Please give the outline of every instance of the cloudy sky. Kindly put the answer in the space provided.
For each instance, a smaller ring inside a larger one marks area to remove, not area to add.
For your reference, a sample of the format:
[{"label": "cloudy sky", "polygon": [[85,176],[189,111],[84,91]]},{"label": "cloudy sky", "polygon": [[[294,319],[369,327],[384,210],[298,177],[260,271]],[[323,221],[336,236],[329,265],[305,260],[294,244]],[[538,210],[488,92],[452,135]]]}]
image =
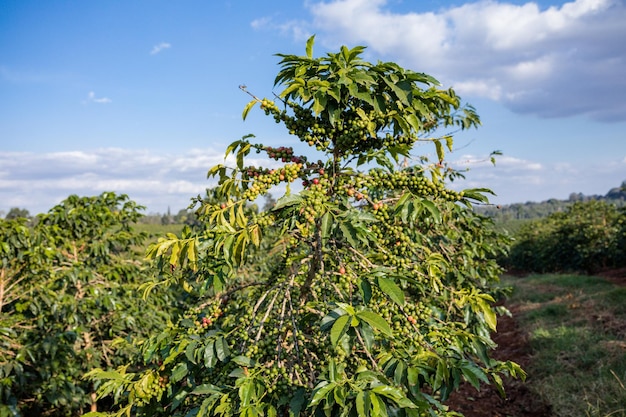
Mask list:
[{"label": "cloudy sky", "polygon": [[[152,212],[178,211],[210,185],[205,172],[222,159],[226,144],[252,132],[260,142],[276,146],[297,142],[271,120],[257,113],[242,122],[241,112],[249,98],[237,88],[242,83],[257,96],[271,96],[279,53],[303,54],[306,38],[316,33],[315,55],[337,50],[340,45],[367,45],[366,59],[397,62],[408,68],[433,75],[477,108],[484,126],[458,135],[449,162],[461,169],[471,169],[455,188],[487,187],[496,191],[495,204],[567,198],[570,193],[603,194],[626,179],[626,6],[624,0],[526,1],[305,0],[243,1],[170,1],[152,0],[92,2],[22,0],[0,4],[0,211],[6,212],[12,207],[27,208],[32,214],[44,212],[70,194],[93,195],[110,190],[125,193]],[[494,168],[487,160],[493,150],[503,151]]]}]

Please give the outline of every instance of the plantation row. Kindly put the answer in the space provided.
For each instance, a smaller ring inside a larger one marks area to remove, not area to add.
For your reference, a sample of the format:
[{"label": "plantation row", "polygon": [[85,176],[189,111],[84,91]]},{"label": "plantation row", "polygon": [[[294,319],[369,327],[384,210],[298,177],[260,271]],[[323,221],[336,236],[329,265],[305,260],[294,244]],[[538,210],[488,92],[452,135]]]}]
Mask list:
[{"label": "plantation row", "polygon": [[509,255],[503,262],[509,269],[531,272],[576,272],[593,273],[604,269],[626,267],[626,207],[619,208],[609,202],[592,200],[584,202],[578,202],[568,207],[564,211],[551,214],[546,218],[525,222],[514,235],[515,239]]}]

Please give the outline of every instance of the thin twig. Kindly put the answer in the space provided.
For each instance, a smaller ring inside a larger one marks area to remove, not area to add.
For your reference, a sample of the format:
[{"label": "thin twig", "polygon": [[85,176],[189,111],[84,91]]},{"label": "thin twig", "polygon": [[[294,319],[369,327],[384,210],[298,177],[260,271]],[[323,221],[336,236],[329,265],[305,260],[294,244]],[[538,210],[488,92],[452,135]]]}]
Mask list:
[{"label": "thin twig", "polygon": [[280,354],[282,350],[282,332],[284,323],[284,319],[286,310],[287,302],[287,297],[285,297],[282,304],[281,309],[279,325],[278,330],[279,328],[279,335],[277,340],[276,361],[278,362],[280,358]]},{"label": "thin twig", "polygon": [[372,356],[367,347],[359,332],[355,331],[357,338],[363,347],[367,356],[370,360],[373,366],[376,370],[381,371],[377,363]]},{"label": "thin twig", "polygon": [[268,307],[263,317],[260,322],[259,328],[257,334],[255,338],[255,342],[258,342],[261,336],[262,332],[264,328],[264,325],[267,320],[275,302],[280,292],[280,291],[277,290]]}]

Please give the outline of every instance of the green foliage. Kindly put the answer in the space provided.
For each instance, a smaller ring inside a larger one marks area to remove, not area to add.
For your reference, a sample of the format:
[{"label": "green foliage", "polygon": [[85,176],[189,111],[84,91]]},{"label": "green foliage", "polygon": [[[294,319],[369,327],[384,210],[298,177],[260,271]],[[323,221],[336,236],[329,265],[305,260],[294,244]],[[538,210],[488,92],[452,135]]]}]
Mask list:
[{"label": "green foliage", "polygon": [[[486,201],[485,190],[457,192],[447,189],[443,181],[451,175],[443,163],[444,148],[452,148],[452,137],[441,129],[466,129],[480,123],[472,107],[462,107],[453,90],[442,90],[431,76],[410,71],[391,63],[371,64],[360,59],[363,48],[341,48],[341,52],[313,59],[311,38],[305,56],[281,55],[281,69],[275,82],[283,87],[281,108],[271,100],[255,98],[244,109],[244,117],[257,104],[305,145],[324,154],[324,160],[310,161],[307,155],[297,155],[292,147],[274,148],[250,142],[252,135],[230,144],[225,156],[234,155],[235,166],[221,164],[209,169],[208,176],[219,178],[218,186],[208,198],[198,199],[196,213],[204,228],[185,229],[180,236],[169,234],[150,246],[147,253],[162,269],[168,285],[181,285],[199,300],[176,323],[142,343],[142,369],[131,373],[126,365],[114,372],[94,370],[87,375],[100,384],[99,396],[109,396],[120,405],[115,415],[159,416],[388,416],[446,415],[445,399],[464,379],[475,386],[491,382],[501,387],[501,374],[523,377],[524,373],[515,363],[492,360],[487,353],[494,346],[489,335],[497,326],[491,287],[501,271],[494,259],[505,251],[508,242],[493,230],[491,221],[471,211],[471,200]],[[249,205],[281,183],[287,190],[269,210],[258,212]],[[418,141],[433,142],[438,156],[434,163],[410,153]],[[252,150],[283,164],[269,169],[245,165]],[[291,184],[302,180],[303,191],[291,192]]]},{"label": "green foliage", "polygon": [[619,209],[607,202],[592,201],[574,203],[563,212],[555,213],[544,219],[534,221],[521,227],[515,236],[515,241],[508,259],[508,266],[518,270],[543,272],[566,271],[592,272],[603,268],[626,266],[626,208]]},{"label": "green foliage", "polygon": [[[0,393],[4,406],[0,406],[0,412],[12,415],[65,415],[79,413],[86,408],[95,408],[94,386],[81,378],[94,367],[116,367],[127,361],[134,351],[121,341],[125,338],[147,335],[161,326],[167,316],[171,301],[163,294],[157,294],[146,303],[138,299],[139,286],[147,279],[146,267],[132,256],[132,248],[142,244],[144,236],[134,232],[131,226],[139,216],[140,207],[123,195],[105,193],[96,197],[71,196],[45,214],[39,216],[33,229],[26,228],[23,220],[2,221],[0,225],[2,266],[0,285],[0,341],[4,347],[0,354]],[[118,343],[119,349],[113,350],[113,343]],[[147,309],[155,311],[145,315]]]}]

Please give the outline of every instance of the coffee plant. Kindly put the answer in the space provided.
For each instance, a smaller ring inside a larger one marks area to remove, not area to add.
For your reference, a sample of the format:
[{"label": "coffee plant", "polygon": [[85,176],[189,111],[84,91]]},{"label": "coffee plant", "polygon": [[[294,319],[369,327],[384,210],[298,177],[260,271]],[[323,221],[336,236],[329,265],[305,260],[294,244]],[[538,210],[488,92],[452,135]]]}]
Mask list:
[{"label": "coffee plant", "polygon": [[573,272],[594,273],[607,268],[626,267],[626,209],[617,207],[607,202],[591,200],[583,202],[577,202],[567,207],[561,212],[553,213],[547,217],[526,223],[515,233],[515,242],[505,262],[508,267],[519,271],[536,272]]},{"label": "coffee plant", "polygon": [[[473,213],[472,201],[484,202],[486,190],[452,191],[445,182],[456,174],[444,162],[445,151],[453,148],[451,132],[480,125],[473,107],[463,106],[453,89],[443,90],[432,76],[404,69],[393,63],[369,63],[362,59],[362,46],[313,58],[313,37],[307,43],[305,56],[282,55],[276,85],[284,89],[273,99],[254,97],[244,110],[244,119],[256,104],[293,136],[295,145],[276,148],[257,143],[252,135],[233,142],[226,150],[227,161],[210,169],[207,175],[219,179],[214,199],[196,199],[196,213],[205,226],[200,232],[185,231],[180,237],[170,234],[149,247],[147,254],[162,268],[170,285],[181,284],[199,297],[178,323],[142,342],[142,370],[93,371],[87,375],[99,385],[99,396],[110,397],[119,405],[114,415],[163,416],[382,416],[459,415],[448,411],[444,401],[464,380],[476,387],[492,382],[502,389],[502,375],[524,376],[518,365],[489,358],[497,317],[491,286],[502,272],[494,260],[509,243],[493,230],[488,220]],[[249,206],[270,191],[286,190],[270,210],[254,211]],[[419,144],[434,144],[435,161],[411,153]],[[252,152],[267,156],[271,161],[269,169],[246,164]]]},{"label": "coffee plant", "polygon": [[70,196],[45,214],[39,215],[32,229],[26,226],[27,219],[0,220],[0,369],[0,416],[56,416],[79,415],[88,410],[98,410],[93,383],[82,378],[85,373],[95,368],[115,368],[129,361],[135,353],[132,344],[121,342],[140,336],[146,337],[162,327],[177,305],[175,292],[156,292],[148,301],[141,300],[141,286],[152,279],[148,267],[134,252],[143,245],[145,236],[133,230],[132,226],[140,216],[140,207],[125,196],[107,192],[95,197]]}]

